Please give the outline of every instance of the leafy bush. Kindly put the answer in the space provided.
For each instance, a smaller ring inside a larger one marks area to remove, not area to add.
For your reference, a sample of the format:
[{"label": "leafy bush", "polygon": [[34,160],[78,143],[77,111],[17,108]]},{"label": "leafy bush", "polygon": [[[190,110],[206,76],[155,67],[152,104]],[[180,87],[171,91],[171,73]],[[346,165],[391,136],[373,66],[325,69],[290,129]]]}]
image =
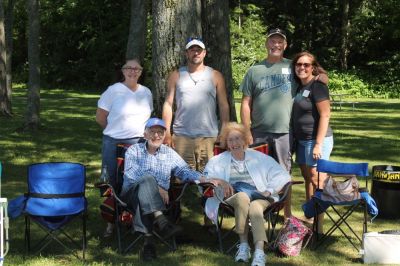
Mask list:
[{"label": "leafy bush", "polygon": [[349,94],[360,97],[361,96],[369,97],[373,96],[369,93],[368,85],[361,79],[357,75],[349,73],[340,73],[336,71],[329,72],[329,88],[331,92],[336,93],[344,93]]},{"label": "leafy bush", "polygon": [[329,88],[332,93],[344,93],[353,95],[355,97],[382,98],[398,98],[400,95],[400,85],[395,80],[392,82],[383,83],[377,78],[372,78],[367,76],[370,76],[369,72],[361,71],[356,72],[354,71],[349,71],[345,73],[336,71],[330,71],[329,74]]}]

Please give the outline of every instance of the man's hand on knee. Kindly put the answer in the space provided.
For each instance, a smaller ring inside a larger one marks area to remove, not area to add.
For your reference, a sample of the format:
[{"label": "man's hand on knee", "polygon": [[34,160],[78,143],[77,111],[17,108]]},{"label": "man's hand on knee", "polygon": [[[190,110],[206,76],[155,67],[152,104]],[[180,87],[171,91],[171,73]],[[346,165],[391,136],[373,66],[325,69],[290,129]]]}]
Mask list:
[{"label": "man's hand on knee", "polygon": [[161,196],[161,198],[162,198],[165,205],[169,204],[169,198],[168,191],[160,187],[159,188],[159,192]]}]

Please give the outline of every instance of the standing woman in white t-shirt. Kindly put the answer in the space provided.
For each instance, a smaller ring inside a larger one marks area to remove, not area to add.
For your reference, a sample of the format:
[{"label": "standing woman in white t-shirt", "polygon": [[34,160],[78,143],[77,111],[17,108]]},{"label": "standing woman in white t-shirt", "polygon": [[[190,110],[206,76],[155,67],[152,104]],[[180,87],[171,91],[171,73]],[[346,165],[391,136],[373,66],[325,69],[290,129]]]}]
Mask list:
[{"label": "standing woman in white t-shirt", "polygon": [[153,110],[153,101],[151,91],[146,87],[138,83],[138,81],[142,73],[143,69],[138,59],[130,59],[123,65],[121,69],[123,76],[122,81],[109,86],[105,92],[101,96],[98,102],[98,107],[96,113],[96,121],[103,129],[102,160],[102,168],[107,165],[111,184],[115,185],[116,181],[116,144],[123,143],[133,144],[138,142],[143,136],[146,121],[149,119]]}]

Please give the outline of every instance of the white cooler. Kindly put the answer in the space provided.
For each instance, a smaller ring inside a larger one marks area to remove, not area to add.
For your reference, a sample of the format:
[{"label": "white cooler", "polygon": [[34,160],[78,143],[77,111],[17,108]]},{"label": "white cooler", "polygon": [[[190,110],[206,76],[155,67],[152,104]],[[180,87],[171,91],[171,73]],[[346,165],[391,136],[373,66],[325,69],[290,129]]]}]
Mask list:
[{"label": "white cooler", "polygon": [[363,235],[364,250],[361,251],[363,258],[364,263],[391,264],[400,264],[400,234],[394,232],[393,234],[387,233],[370,232]]}]

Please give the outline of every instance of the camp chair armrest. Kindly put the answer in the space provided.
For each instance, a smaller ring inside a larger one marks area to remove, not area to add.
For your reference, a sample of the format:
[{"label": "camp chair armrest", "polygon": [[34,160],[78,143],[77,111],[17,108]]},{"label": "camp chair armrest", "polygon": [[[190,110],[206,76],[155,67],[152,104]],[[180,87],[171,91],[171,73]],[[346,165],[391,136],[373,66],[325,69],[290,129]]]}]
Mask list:
[{"label": "camp chair armrest", "polygon": [[110,189],[112,193],[112,197],[114,197],[117,202],[123,207],[127,207],[127,204],[118,197],[116,192],[115,191],[114,187],[110,184],[106,184],[109,189]]},{"label": "camp chair armrest", "polygon": [[117,200],[119,204],[123,207],[127,207],[127,204],[118,197],[117,195],[113,194],[113,196],[115,199],[116,200]]},{"label": "camp chair armrest", "polygon": [[185,191],[187,188],[191,183],[190,182],[186,183],[182,184],[182,186],[183,184],[182,189],[180,193],[177,198],[174,199],[174,201],[179,202],[183,196]]},{"label": "camp chair armrest", "polygon": [[215,188],[215,185],[213,183],[209,182],[201,182],[203,183],[198,183],[197,185],[204,189],[208,188],[210,187]]},{"label": "camp chair armrest", "polygon": [[102,188],[107,187],[110,185],[108,183],[102,182],[98,182],[94,184],[94,187],[97,188]]},{"label": "camp chair armrest", "polygon": [[300,184],[304,184],[304,181],[291,181],[291,184],[294,185]]}]

